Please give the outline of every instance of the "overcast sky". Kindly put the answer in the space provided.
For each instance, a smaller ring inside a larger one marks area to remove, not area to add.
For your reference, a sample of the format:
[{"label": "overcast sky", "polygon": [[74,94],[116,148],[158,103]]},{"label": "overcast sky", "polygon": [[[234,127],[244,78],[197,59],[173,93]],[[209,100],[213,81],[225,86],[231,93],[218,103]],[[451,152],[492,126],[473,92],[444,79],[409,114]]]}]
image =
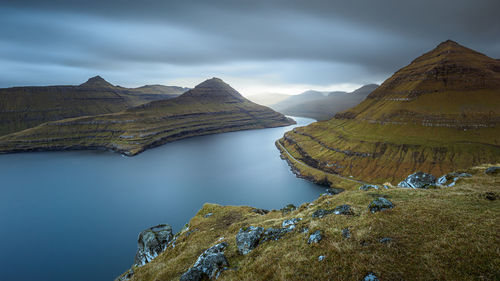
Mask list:
[{"label": "overcast sky", "polygon": [[450,39],[495,58],[500,58],[500,0],[417,0],[413,1],[391,0],[342,1],[328,0],[221,0],[179,1],[157,0],[87,0],[83,1],[65,0],[0,0],[0,87],[27,85],[79,84],[91,76],[100,75],[113,84],[132,87],[147,84],[175,85],[192,87],[208,78],[215,77],[221,78],[245,95],[264,93],[298,93],[307,89],[326,90],[351,90],[366,83],[379,83],[423,53],[445,40]]}]

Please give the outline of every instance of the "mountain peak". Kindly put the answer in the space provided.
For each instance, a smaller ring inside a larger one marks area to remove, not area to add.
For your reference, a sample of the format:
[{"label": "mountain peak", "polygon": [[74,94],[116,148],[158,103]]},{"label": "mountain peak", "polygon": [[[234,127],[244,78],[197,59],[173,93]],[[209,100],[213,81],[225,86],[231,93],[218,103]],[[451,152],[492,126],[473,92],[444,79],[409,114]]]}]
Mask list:
[{"label": "mountain peak", "polygon": [[200,99],[211,100],[226,101],[224,102],[230,101],[235,102],[247,100],[243,96],[229,85],[219,78],[214,77],[204,81],[182,95],[182,97],[188,97]]},{"label": "mountain peak", "polygon": [[100,76],[98,75],[88,79],[87,82],[84,83],[79,86],[96,87],[115,87]]}]

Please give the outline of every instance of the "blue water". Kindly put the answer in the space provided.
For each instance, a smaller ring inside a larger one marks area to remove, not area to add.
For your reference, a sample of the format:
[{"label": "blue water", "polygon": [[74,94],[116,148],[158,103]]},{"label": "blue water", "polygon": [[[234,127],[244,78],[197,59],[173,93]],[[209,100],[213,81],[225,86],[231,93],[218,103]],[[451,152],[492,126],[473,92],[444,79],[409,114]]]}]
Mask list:
[{"label": "blue water", "polygon": [[[138,233],[145,228],[161,223],[169,223],[178,231],[207,202],[229,205],[247,205],[270,209],[278,209],[289,203],[299,204],[316,199],[324,188],[295,177],[275,147],[273,142],[295,126],[236,132],[186,139],[149,150],[135,157],[124,157],[116,153],[89,151],[65,152],[48,152],[0,155],[0,279],[4,281],[39,280],[43,281],[112,280],[132,265],[137,245],[136,241]],[[301,126],[311,123],[313,119],[295,118]]]}]

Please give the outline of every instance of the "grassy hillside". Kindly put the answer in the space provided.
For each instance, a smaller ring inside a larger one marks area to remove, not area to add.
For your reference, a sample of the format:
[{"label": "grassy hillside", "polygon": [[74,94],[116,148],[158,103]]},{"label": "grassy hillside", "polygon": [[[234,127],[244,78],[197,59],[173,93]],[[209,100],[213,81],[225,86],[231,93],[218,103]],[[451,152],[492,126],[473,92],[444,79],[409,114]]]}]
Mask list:
[{"label": "grassy hillside", "polygon": [[291,164],[302,173],[309,174],[312,168],[323,171],[325,175],[321,175],[315,170],[315,180],[334,174],[366,181],[382,182],[387,181],[395,182],[403,176],[416,170],[439,174],[480,164],[486,162],[500,162],[500,76],[500,62],[450,41],[446,41],[430,52],[416,59],[409,65],[398,71],[358,105],[337,115],[329,121],[315,123],[286,133],[280,141],[284,148],[307,166]]},{"label": "grassy hillside", "polygon": [[77,86],[20,87],[0,89],[0,135],[4,135],[36,126],[46,122],[75,117],[110,113],[117,112],[154,100],[174,97],[180,95],[183,88],[177,87],[155,86],[148,86],[132,89],[114,86],[97,76],[90,79],[84,84]]},{"label": "grassy hillside", "polygon": [[[362,280],[370,271],[381,280],[498,280],[500,264],[500,204],[499,195],[500,177],[484,174],[485,166],[468,169],[473,177],[461,179],[454,188],[423,189],[417,190],[396,188],[366,191],[351,188],[337,195],[324,195],[312,202],[301,205],[297,210],[286,213],[275,210],[261,216],[253,207],[222,206],[206,203],[184,230],[177,234],[175,243],[170,243],[166,250],[151,262],[142,267],[135,267],[131,280],[152,281],[176,280],[193,265],[202,252],[217,243],[226,242],[228,246],[224,253],[229,265],[216,280]],[[262,242],[246,256],[238,252],[235,238],[241,228],[253,226],[281,228],[284,219],[301,218],[294,229],[276,240]],[[350,204],[353,215],[327,215],[321,218],[311,216],[319,209],[329,210],[344,204]],[[368,209],[369,203],[380,196],[394,203],[394,208],[372,214]],[[307,244],[309,236],[319,229],[323,238],[317,243]],[[349,230],[348,238],[345,229]]]},{"label": "grassy hillside", "polygon": [[73,118],[45,123],[37,127],[0,137],[0,152],[13,152],[47,150],[86,149],[108,149],[129,155],[134,155],[143,151],[148,148],[187,137],[248,129],[253,129],[291,125],[294,121],[266,107],[255,104],[244,98],[236,91],[219,79],[215,78],[206,81],[177,98],[156,101],[115,113],[102,115]]}]

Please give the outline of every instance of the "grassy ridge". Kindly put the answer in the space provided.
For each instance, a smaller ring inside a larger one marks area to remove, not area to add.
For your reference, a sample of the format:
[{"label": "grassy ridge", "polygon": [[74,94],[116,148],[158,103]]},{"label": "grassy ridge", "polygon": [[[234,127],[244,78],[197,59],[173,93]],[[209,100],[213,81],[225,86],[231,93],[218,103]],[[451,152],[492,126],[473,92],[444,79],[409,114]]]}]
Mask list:
[{"label": "grassy ridge", "polygon": [[[225,241],[230,245],[225,253],[230,269],[223,272],[217,280],[331,280],[360,280],[369,272],[373,272],[382,280],[497,280],[500,263],[499,244],[500,203],[498,189],[500,182],[499,177],[484,175],[485,166],[468,170],[474,177],[460,180],[456,187],[424,190],[392,189],[369,192],[350,188],[336,196],[322,196],[310,204],[306,203],[291,213],[284,215],[279,211],[272,211],[265,215],[256,214],[251,207],[221,206],[207,203],[189,223],[189,229],[180,232],[174,248],[170,247],[149,264],[134,269],[135,273],[131,280],[177,280],[196,260],[204,250],[221,241]],[[268,241],[261,244],[248,255],[243,256],[238,253],[235,242],[235,237],[241,227],[256,226],[280,228],[284,219],[302,218],[295,230],[277,241]],[[319,208],[330,209],[343,204],[352,205],[354,216],[329,215],[321,219],[311,217],[312,213]],[[385,197],[394,203],[395,209],[373,214],[367,210],[367,206],[376,197]],[[318,244],[307,244],[308,235],[317,230],[321,230],[323,238]],[[352,237],[347,239],[342,236],[341,231],[348,227]],[[386,244],[379,242],[384,236],[393,240]],[[305,227],[309,229],[308,234],[298,231]],[[318,261],[319,255],[324,255],[326,260]],[[209,217],[204,216],[209,213],[214,213]]]}]

